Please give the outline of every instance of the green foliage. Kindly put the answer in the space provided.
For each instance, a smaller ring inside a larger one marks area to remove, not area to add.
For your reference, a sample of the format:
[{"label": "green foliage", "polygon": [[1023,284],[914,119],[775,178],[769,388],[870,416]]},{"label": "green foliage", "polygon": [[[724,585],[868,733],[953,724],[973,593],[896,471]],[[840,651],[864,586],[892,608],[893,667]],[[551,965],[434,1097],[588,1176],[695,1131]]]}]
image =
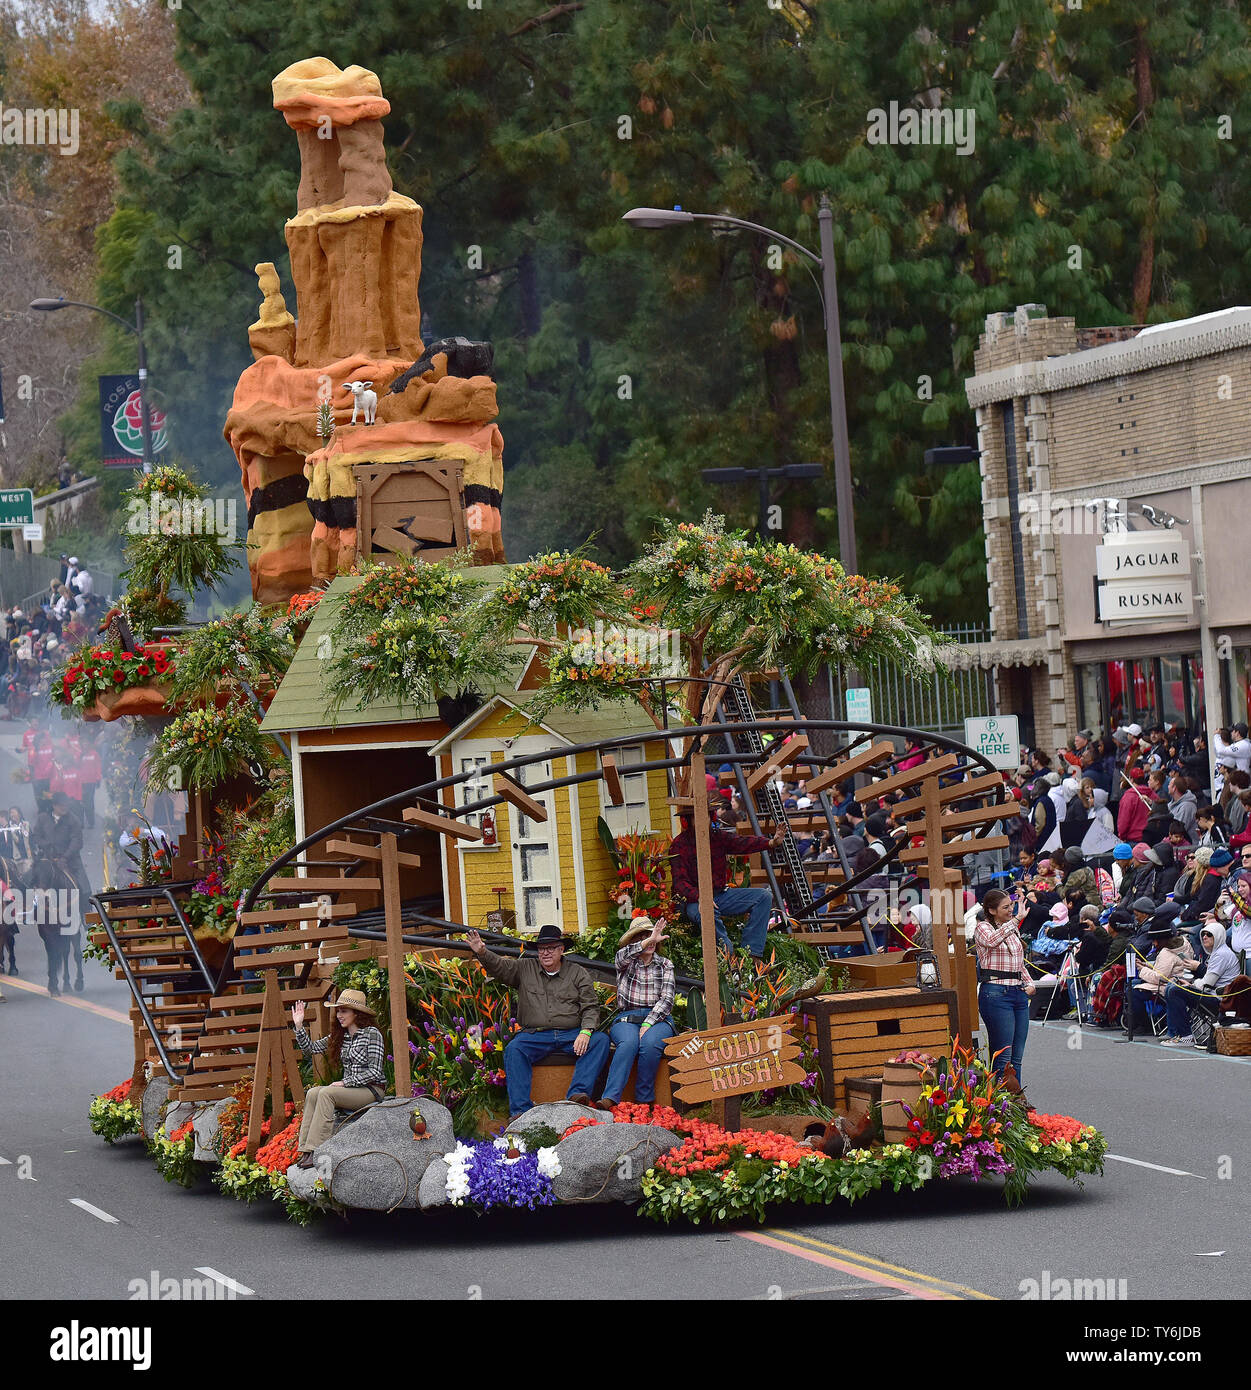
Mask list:
[{"label": "green foliage", "polygon": [[274,859],[295,845],[295,820],[290,769],[283,765],[271,770],[268,783],[258,797],[242,807],[218,808],[224,838],[229,847],[229,859],[226,876],[227,894],[235,902],[251,887]]},{"label": "green foliage", "polygon": [[261,733],[256,714],[249,704],[230,704],[220,710],[214,706],[192,708],[176,716],[159,734],[153,746],[149,761],[149,792],[154,795],[171,788],[192,787],[210,789],[233,777],[244,775],[252,769],[266,767],[272,755],[269,739]]},{"label": "green foliage", "polygon": [[294,656],[294,645],[285,627],[270,620],[260,606],[253,604],[249,608],[195,628],[187,638],[179,654],[172,684],[172,695],[176,700],[211,699],[222,689],[240,692],[240,682],[245,682],[254,689],[266,679],[278,683]]},{"label": "green foliage", "polygon": [[417,706],[472,689],[475,683],[499,681],[509,668],[510,654],[481,599],[486,586],[467,569],[406,559],[395,564],[370,566],[362,583],[334,601],[336,605],[329,635],[331,662],[328,683],[335,692],[333,711],[355,696],[358,709],[375,700],[390,700]]}]

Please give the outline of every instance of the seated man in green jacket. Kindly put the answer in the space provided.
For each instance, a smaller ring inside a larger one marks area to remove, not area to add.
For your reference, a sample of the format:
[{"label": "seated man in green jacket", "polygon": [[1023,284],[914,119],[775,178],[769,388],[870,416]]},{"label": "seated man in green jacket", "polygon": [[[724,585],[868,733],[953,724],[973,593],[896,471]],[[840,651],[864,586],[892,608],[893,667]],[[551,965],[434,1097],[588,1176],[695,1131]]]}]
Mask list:
[{"label": "seated man in green jacket", "polygon": [[488,949],[477,931],[467,932],[467,943],[486,973],[517,990],[516,1016],[521,1029],[507,1045],[503,1054],[511,1120],[531,1108],[531,1078],[534,1064],[553,1053],[572,1054],[576,1060],[566,1099],[586,1105],[609,1052],[609,1037],[595,1031],[599,1020],[599,1005],[590,975],[581,965],[563,962],[566,939],[556,926],[543,926],[534,942],[535,952],[518,958],[499,956]]}]

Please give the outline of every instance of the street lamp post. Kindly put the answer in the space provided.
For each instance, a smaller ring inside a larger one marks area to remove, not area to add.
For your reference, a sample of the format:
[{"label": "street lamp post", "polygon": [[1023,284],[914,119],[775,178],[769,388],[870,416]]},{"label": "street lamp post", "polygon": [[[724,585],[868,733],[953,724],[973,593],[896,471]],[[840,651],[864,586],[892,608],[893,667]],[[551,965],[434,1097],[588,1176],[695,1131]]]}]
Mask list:
[{"label": "street lamp post", "polygon": [[624,214],[623,219],[632,225],[648,229],[658,229],[701,221],[744,228],[788,245],[820,268],[822,275],[824,324],[826,334],[835,483],[838,514],[840,561],[848,574],[858,571],[845,390],[833,239],[833,215],[828,196],[822,194],[818,219],[821,255],[766,226],[721,214],[690,213],[682,209],[635,208]]},{"label": "street lamp post", "polygon": [[68,307],[81,307],[103,314],[136,335],[137,343],[138,372],[142,438],[143,444],[142,467],[145,474],[153,472],[153,459],[151,425],[147,396],[147,362],[143,335],[144,323],[142,299],[138,297],[135,302],[135,321],[131,323],[108,310],[96,305],[59,298],[39,298],[32,301],[29,306],[32,310],[52,312]]}]

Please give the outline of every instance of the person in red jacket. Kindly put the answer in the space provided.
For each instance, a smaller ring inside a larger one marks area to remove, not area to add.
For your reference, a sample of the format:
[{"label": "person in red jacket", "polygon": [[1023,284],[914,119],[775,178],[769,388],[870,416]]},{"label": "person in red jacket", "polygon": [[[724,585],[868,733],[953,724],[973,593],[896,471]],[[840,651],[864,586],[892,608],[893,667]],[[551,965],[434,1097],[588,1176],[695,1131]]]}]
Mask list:
[{"label": "person in red jacket", "polygon": [[51,813],[51,784],[55,767],[55,750],[50,733],[46,730],[39,730],[30,757],[30,766],[33,790],[38,811]]},{"label": "person in red jacket", "polygon": [[[770,890],[762,888],[727,888],[727,857],[745,856],[779,846],[786,831],[780,826],[772,838],[742,835],[709,827],[714,911],[717,942],[728,953],[733,948],[723,921],[724,916],[749,915],[742,933],[742,949],[758,960],[763,958],[772,903]],[[670,850],[673,898],[684,903],[685,916],[699,924],[699,892],[694,830],[688,815],[681,814],[681,832],[672,840]],[[715,819],[718,799],[715,795],[710,798],[710,815]]]},{"label": "person in red jacket", "polygon": [[84,822],[85,827],[90,828],[94,827],[94,800],[97,787],[102,779],[102,763],[98,748],[93,740],[88,742],[82,754],[79,764]]},{"label": "person in red jacket", "polygon": [[1117,815],[1117,834],[1119,839],[1132,845],[1140,842],[1153,805],[1153,798],[1150,792],[1140,785],[1143,775],[1140,769],[1134,767],[1129,774],[1130,781],[1123,787]]}]

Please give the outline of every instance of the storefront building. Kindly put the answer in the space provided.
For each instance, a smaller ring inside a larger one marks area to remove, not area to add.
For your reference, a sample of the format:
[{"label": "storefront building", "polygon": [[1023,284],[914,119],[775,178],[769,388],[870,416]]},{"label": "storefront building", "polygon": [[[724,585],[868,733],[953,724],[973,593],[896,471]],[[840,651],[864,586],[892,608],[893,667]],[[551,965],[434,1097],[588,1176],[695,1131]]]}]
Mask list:
[{"label": "storefront building", "polygon": [[1109,729],[1130,722],[1212,728],[1247,719],[1251,672],[1251,587],[1248,583],[1247,522],[1251,514],[1251,309],[1237,308],[1157,327],[1078,330],[1071,318],[1049,318],[1041,305],[1024,305],[1013,313],[989,315],[966,391],[979,425],[992,649],[1038,649],[1037,664],[1000,671],[1000,710],[1020,715],[1023,737],[1050,752],[1080,727]]}]

